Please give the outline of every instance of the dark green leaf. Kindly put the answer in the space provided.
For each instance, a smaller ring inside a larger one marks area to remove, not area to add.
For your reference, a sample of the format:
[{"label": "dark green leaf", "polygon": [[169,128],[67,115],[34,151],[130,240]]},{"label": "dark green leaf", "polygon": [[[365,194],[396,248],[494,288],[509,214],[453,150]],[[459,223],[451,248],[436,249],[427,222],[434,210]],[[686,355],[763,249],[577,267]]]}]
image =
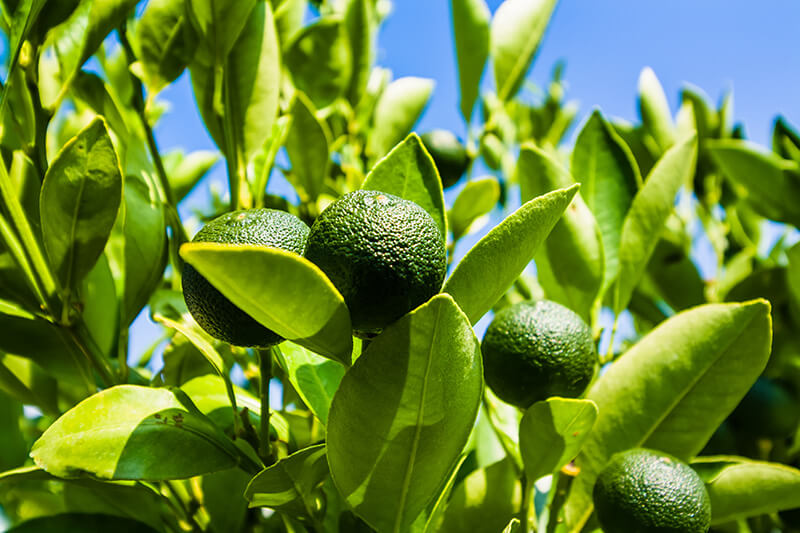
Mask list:
[{"label": "dark green leaf", "polygon": [[495,12],[491,25],[491,54],[494,65],[495,84],[498,96],[502,100],[510,100],[519,90],[535,56],[556,4],[558,0],[539,0],[532,2],[528,0],[505,0]]},{"label": "dark green leaf", "polygon": [[484,0],[451,0],[450,5],[457,60],[460,92],[460,108],[462,116],[466,122],[470,122],[474,106],[479,94],[480,84],[488,56],[490,39],[489,25],[491,14]]},{"label": "dark green leaf", "polygon": [[25,72],[21,69],[15,69],[7,79],[2,88],[2,95],[6,98],[8,111],[2,113],[2,131],[0,131],[0,145],[13,150],[28,149],[34,144],[35,140],[36,125],[32,98],[25,79]]},{"label": "dark green leaf", "polygon": [[494,228],[475,245],[458,264],[441,291],[451,294],[472,323],[476,323],[500,298],[530,262],[539,246],[546,238],[579,189],[577,184],[565,189],[560,189],[528,201]]},{"label": "dark green leaf", "polygon": [[520,449],[528,481],[532,483],[539,478],[557,471],[575,458],[588,437],[597,418],[598,410],[596,405],[590,400],[559,398],[555,397],[542,402],[537,402],[527,409],[520,423],[519,433]]},{"label": "dark green leaf", "polygon": [[437,223],[445,239],[447,232],[443,192],[441,181],[432,158],[417,135],[413,132],[401,143],[396,146],[382,159],[376,164],[367,176],[361,188],[367,190],[374,190],[392,194],[416,203],[425,209]]},{"label": "dark green leaf", "polygon": [[432,80],[414,77],[404,77],[396,80],[389,84],[383,92],[377,102],[374,114],[374,128],[367,142],[367,152],[372,162],[381,158],[406,137],[412,129],[421,115],[429,100],[434,84]]},{"label": "dark green leaf", "polygon": [[308,96],[316,108],[326,107],[345,94],[350,87],[352,72],[352,60],[347,31],[342,20],[337,17],[325,17],[306,27],[297,34],[286,50],[285,61],[296,87]]},{"label": "dark green leaf", "polygon": [[800,160],[797,156],[800,155],[800,133],[790,124],[786,118],[782,116],[778,116],[775,120],[772,137],[772,148],[773,152],[786,159],[794,159],[800,164]]},{"label": "dark green leaf", "polygon": [[46,374],[42,368],[29,359],[6,354],[0,356],[0,390],[15,398],[25,404],[34,405],[38,407],[48,414],[58,412],[57,397],[57,384],[54,378]]},{"label": "dark green leaf", "polygon": [[[593,323],[592,314],[603,279],[604,267],[602,242],[599,229],[593,215],[586,205],[581,195],[576,195],[536,255],[537,276],[548,298],[572,309],[588,323]],[[523,202],[558,188],[568,187],[574,183],[571,175],[552,156],[532,145],[526,145],[521,148],[517,164],[516,172]]]},{"label": "dark green leaf", "polygon": [[[186,8],[193,23],[203,38],[204,46],[208,47],[214,61],[217,65],[221,65],[232,50],[236,42],[246,25],[259,17],[252,12],[256,5],[267,3],[256,0],[186,0]],[[271,12],[270,5],[263,9]]]},{"label": "dark green leaf", "polygon": [[348,99],[353,108],[357,105],[365,91],[375,54],[373,2],[369,0],[349,0],[344,15],[344,24],[348,33],[351,56],[352,73],[347,93]]},{"label": "dark green leaf", "polygon": [[114,132],[123,139],[128,139],[129,132],[120,110],[111,95],[108,88],[103,80],[95,74],[80,70],[77,74],[71,88],[74,95],[97,114],[102,115]]},{"label": "dark green leaf", "polygon": [[471,231],[474,223],[492,211],[500,197],[500,185],[494,177],[486,177],[469,181],[459,193],[447,214],[450,230],[452,231],[454,240],[457,240]]},{"label": "dark green leaf", "polygon": [[64,513],[29,520],[9,530],[9,533],[103,533],[111,531],[118,533],[157,533],[155,529],[137,520],[104,514],[84,513]]},{"label": "dark green leaf", "polygon": [[328,475],[328,466],[326,458],[326,448],[323,443],[296,452],[262,471],[252,479],[245,491],[245,496],[250,502],[250,507],[269,507],[298,518],[313,517],[318,513],[317,488]]},{"label": "dark green leaf", "polygon": [[703,477],[711,500],[712,516],[712,524],[718,524],[800,507],[800,470],[782,464],[756,461],[741,457],[699,457],[691,465]]},{"label": "dark green leaf", "polygon": [[66,478],[79,476],[85,473],[100,479],[124,479],[157,480],[186,478],[237,466],[238,453],[234,445],[200,412],[188,410],[172,391],[129,385],[119,385],[96,394],[78,404],[53,423],[35,443],[30,453],[37,464],[53,475]]},{"label": "dark green leaf", "polygon": [[217,533],[241,532],[243,527],[247,512],[247,501],[243,495],[250,479],[248,474],[239,469],[229,469],[203,476],[201,483],[203,495],[203,504],[209,515],[211,529]]},{"label": "dark green leaf", "polygon": [[351,327],[349,313],[342,297],[321,270],[312,263],[296,254],[273,248],[246,246],[235,246],[207,243],[189,243],[182,246],[181,255],[232,302],[265,326],[287,339],[302,345],[318,353],[349,365],[352,348]]},{"label": "dark green leaf", "polygon": [[219,155],[216,151],[204,150],[198,150],[185,155],[181,152],[171,152],[162,158],[176,202],[182,200],[219,160]]},{"label": "dark green leaf", "polygon": [[50,166],[44,179],[40,201],[41,222],[44,244],[55,274],[65,289],[75,286],[92,268],[102,253],[114,223],[121,202],[122,182],[118,159],[102,118],[97,118],[62,148]]},{"label": "dark green leaf", "polygon": [[82,310],[81,319],[87,330],[91,340],[103,355],[109,355],[118,341],[120,317],[120,312],[113,274],[106,256],[102,255],[94,267],[84,279],[80,287],[80,303]]},{"label": "dark green leaf", "polygon": [[325,123],[316,119],[314,106],[302,92],[296,92],[293,104],[290,109],[291,121],[285,144],[287,153],[292,165],[292,171],[289,177],[301,197],[315,202],[323,188],[324,180],[328,170],[329,156],[330,133]]},{"label": "dark green leaf", "polygon": [[28,445],[23,436],[20,427],[20,420],[23,415],[22,403],[0,392],[0,433],[3,437],[0,441],[0,467],[3,471],[11,469],[22,465],[27,456]]},{"label": "dark green leaf", "polygon": [[655,164],[643,186],[636,195],[625,217],[621,234],[619,253],[619,276],[617,280],[614,310],[617,314],[626,308],[635,287],[638,283],[657,244],[669,216],[673,210],[676,196],[681,187],[689,182],[694,174],[697,155],[697,136],[693,135],[674,144]]},{"label": "dark green leaf", "polygon": [[456,487],[448,504],[441,530],[444,533],[464,533],[478,529],[488,531],[500,531],[519,510],[522,497],[522,488],[513,463],[510,459],[504,459],[487,467],[476,470],[469,475]]},{"label": "dark green leaf", "polygon": [[178,78],[194,56],[197,47],[196,36],[187,15],[185,0],[149,0],[135,27],[135,37],[133,44],[137,57],[142,65],[144,81],[150,93],[157,93]]},{"label": "dark green leaf", "polygon": [[305,403],[323,425],[327,425],[328,415],[331,402],[345,371],[343,366],[329,359],[317,355],[293,343],[286,343],[281,346],[278,357],[280,363],[292,385]]},{"label": "dark green leaf", "polygon": [[587,441],[575,462],[581,472],[573,483],[566,509],[569,530],[585,523],[592,511],[591,490],[598,473],[614,453],[634,447],[644,447],[661,450],[687,461],[700,451],[716,429],[737,405],[764,369],[770,352],[771,336],[770,304],[763,299],[740,304],[709,304],[678,314],[663,322],[618,359],[592,386],[585,396],[598,405],[599,416]]},{"label": "dark green leaf", "polygon": [[724,175],[736,186],[739,193],[758,214],[770,219],[795,225],[800,225],[800,177],[798,163],[782,159],[747,141],[735,140],[723,140],[706,143],[709,153]]},{"label": "dark green leaf", "polygon": [[572,176],[583,185],[581,195],[596,219],[602,240],[604,261],[603,292],[615,281],[619,270],[619,248],[624,219],[642,180],[629,149],[597,110],[592,115],[578,136],[572,156]]},{"label": "dark green leaf", "polygon": [[374,339],[343,379],[331,405],[327,435],[329,463],[334,482],[349,505],[372,526],[382,531],[406,531],[444,484],[466,443],[477,414],[482,390],[482,372],[479,345],[466,317],[448,295],[438,295],[385,329],[383,333]]}]

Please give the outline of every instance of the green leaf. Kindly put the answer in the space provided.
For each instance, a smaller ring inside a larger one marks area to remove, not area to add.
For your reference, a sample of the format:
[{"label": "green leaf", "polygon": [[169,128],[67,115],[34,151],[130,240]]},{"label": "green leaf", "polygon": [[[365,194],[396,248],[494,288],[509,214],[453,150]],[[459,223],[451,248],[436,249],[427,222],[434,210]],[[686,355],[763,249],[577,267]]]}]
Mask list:
[{"label": "green leaf", "polygon": [[800,134],[788,121],[785,117],[779,115],[775,120],[772,136],[772,143],[771,147],[773,152],[786,159],[794,159],[800,164],[800,159],[796,156],[800,155]]},{"label": "green leaf", "polygon": [[31,453],[36,464],[55,476],[67,478],[88,474],[99,479],[118,479],[158,480],[186,478],[236,466],[238,456],[235,446],[206,418],[198,411],[189,411],[172,391],[131,385],[119,385],[96,394],[78,404],[53,423],[34,444]]},{"label": "green leaf", "polygon": [[746,141],[732,140],[709,141],[707,144],[708,152],[721,171],[735,186],[739,195],[744,197],[755,212],[769,219],[800,226],[800,181],[799,168],[796,162],[785,160],[773,154],[766,152],[760,147]]},{"label": "green leaf", "polygon": [[418,517],[412,527],[414,532],[435,533],[441,530],[444,514],[453,488],[458,478],[462,466],[467,459],[467,455],[462,454],[461,457],[452,470],[452,472],[438,497],[430,509],[430,512],[424,511]]},{"label": "green leaf", "polygon": [[713,456],[697,458],[691,465],[704,480],[711,500],[712,516],[712,524],[719,524],[800,507],[800,470],[782,464],[756,461],[741,457]]},{"label": "green leaf", "polygon": [[622,228],[625,217],[641,181],[637,166],[628,147],[605,120],[599,111],[595,110],[579,134],[573,150],[571,172],[576,181],[582,184],[582,196],[595,218],[601,235],[605,265],[602,292],[606,291],[616,278],[619,271],[619,251]]},{"label": "green leaf", "polygon": [[645,67],[640,74],[638,86],[638,106],[643,125],[653,138],[660,149],[661,153],[665,152],[675,141],[675,128],[665,93],[656,75],[650,67]]},{"label": "green leaf", "polygon": [[180,152],[171,152],[162,158],[176,202],[182,200],[219,160],[219,153],[211,150],[198,150],[185,155]]},{"label": "green leaf", "polygon": [[[11,22],[8,34],[8,49],[9,53],[8,72],[11,73],[15,70],[24,41],[27,39],[30,31],[35,24],[41,11],[47,2],[47,0],[20,0],[16,5],[16,9],[12,9],[13,13],[6,11],[6,14],[10,16]],[[5,114],[6,95],[6,88],[4,85],[0,107],[0,114]]]},{"label": "green leaf", "polygon": [[316,108],[326,107],[345,94],[350,86],[352,74],[352,59],[349,44],[347,30],[341,18],[332,16],[322,18],[301,30],[287,46],[285,54],[285,60],[295,86],[309,97]]},{"label": "green leaf", "polygon": [[[255,0],[186,0],[186,8],[196,28],[202,37],[202,43],[209,49],[215,64],[222,65],[224,61],[232,51],[237,40],[247,24],[252,24],[254,19],[263,18],[252,11],[259,4],[269,3]],[[264,10],[272,12],[268,5]]]},{"label": "green leaf", "polygon": [[694,174],[697,155],[697,136],[692,135],[671,147],[655,164],[643,186],[634,198],[623,224],[620,242],[619,255],[620,274],[617,280],[614,310],[616,315],[626,308],[634,289],[638,283],[657,244],[669,216],[673,210],[676,196],[682,186],[689,183]]},{"label": "green leaf", "polygon": [[486,177],[469,181],[459,193],[447,215],[449,226],[453,234],[454,240],[458,240],[469,232],[477,220],[491,212],[500,198],[500,187],[495,177]]},{"label": "green leaf", "polygon": [[453,533],[478,530],[487,531],[500,531],[519,510],[522,498],[522,488],[512,460],[506,458],[487,467],[476,470],[468,475],[455,489],[448,503],[441,529],[442,533]]},{"label": "green leaf", "polygon": [[163,204],[159,197],[156,185],[150,175],[128,175],[125,181],[123,235],[124,240],[125,290],[122,300],[122,321],[124,325],[129,325],[139,313],[161,281],[167,258],[166,218]]},{"label": "green leaf", "polygon": [[123,139],[128,139],[129,131],[121,112],[110,93],[109,88],[101,78],[95,74],[80,70],[77,74],[71,87],[71,93],[76,97],[82,102],[97,114],[103,116],[112,130]]},{"label": "green leaf", "polygon": [[2,129],[0,133],[0,145],[13,150],[31,150],[35,142],[36,128],[36,121],[33,100],[26,82],[24,69],[15,69],[7,78],[2,87],[2,96],[6,99],[8,111],[2,112]]},{"label": "green leaf", "polygon": [[[581,196],[576,195],[562,217],[556,224],[542,247],[534,257],[537,268],[537,276],[549,299],[561,303],[578,313],[586,322],[591,324],[594,305],[603,281],[604,261],[601,235],[594,217]],[[520,187],[523,202],[558,188],[568,187],[574,183],[572,176],[551,155],[530,144],[522,146],[517,163],[516,174]]]},{"label": "green leaf", "polygon": [[322,191],[325,177],[328,173],[330,134],[325,123],[316,119],[314,106],[302,92],[296,92],[294,101],[290,109],[291,121],[285,143],[286,150],[292,165],[292,171],[289,177],[301,198],[315,202]]},{"label": "green leaf", "polygon": [[[245,165],[260,150],[271,134],[278,112],[281,74],[280,51],[270,3],[266,1],[259,1],[246,18],[246,22],[227,59],[224,70],[224,92],[227,96],[226,113],[230,113],[228,120],[235,145],[242,153]],[[212,3],[216,9],[220,3],[233,3],[220,19],[215,19],[215,23],[220,25],[236,16],[233,11],[239,9],[239,5],[251,4],[248,0],[237,0],[233,2],[222,2],[216,0]]]},{"label": "green leaf", "polygon": [[544,476],[557,471],[575,458],[589,435],[598,415],[598,408],[591,400],[569,399],[554,397],[542,402],[537,402],[527,409],[521,421],[519,430],[520,448],[527,478],[532,483]]},{"label": "green leaf", "polygon": [[135,519],[96,513],[62,513],[49,516],[38,517],[24,522],[7,531],[11,533],[100,533],[112,531],[116,533],[156,533],[157,530]]},{"label": "green leaf", "polygon": [[349,48],[351,52],[351,59],[352,71],[347,94],[348,99],[352,107],[356,106],[365,92],[375,54],[374,33],[375,29],[373,7],[373,3],[368,0],[349,0],[344,15],[344,24],[346,28],[349,40]]},{"label": "green leaf", "polygon": [[201,486],[203,497],[203,505],[209,515],[211,530],[217,533],[234,532],[241,532],[247,515],[247,502],[243,495],[250,479],[248,474],[239,469],[229,469],[202,476]]},{"label": "green leaf", "polygon": [[449,295],[438,295],[386,328],[369,346],[345,375],[331,405],[327,435],[329,465],[335,484],[349,505],[372,526],[381,531],[406,531],[444,484],[467,441],[478,411],[483,383],[479,345],[467,319]]},{"label": "green leaf", "polygon": [[291,384],[311,411],[323,425],[327,425],[328,415],[331,402],[345,371],[343,366],[329,359],[317,355],[293,343],[284,343],[279,351],[278,360],[280,365],[284,370]]},{"label": "green leaf", "polygon": [[504,529],[502,533],[522,533],[522,528],[521,523],[518,518],[512,518]]},{"label": "green leaf", "polygon": [[469,250],[446,281],[442,291],[451,294],[473,325],[495,304],[530,262],[540,244],[544,241],[578,190],[577,184],[565,189],[560,189],[528,201],[494,228]]},{"label": "green leaf", "polygon": [[44,179],[40,200],[41,225],[45,248],[56,276],[65,289],[75,286],[92,268],[102,253],[116,218],[122,198],[122,181],[119,163],[103,119],[98,117],[62,148],[48,169]]},{"label": "green leaf", "polygon": [[231,301],[262,324],[285,338],[308,348],[317,353],[349,365],[352,348],[351,327],[349,313],[342,297],[321,270],[312,263],[296,254],[273,248],[202,243],[186,243],[181,248],[181,256]]},{"label": "green leaf", "polygon": [[286,457],[259,473],[251,480],[244,493],[245,497],[250,503],[250,507],[269,507],[298,518],[313,517],[318,513],[317,504],[317,489],[329,474],[325,444],[320,444],[300,450]]},{"label": "green leaf", "polygon": [[374,114],[374,128],[367,142],[367,152],[371,161],[375,161],[386,154],[406,137],[412,129],[421,115],[428,102],[434,86],[433,80],[414,77],[402,77],[389,84],[383,92],[377,102]]},{"label": "green leaf", "polygon": [[3,471],[22,465],[26,458],[28,449],[28,445],[21,431],[20,424],[20,420],[23,416],[23,412],[22,403],[5,395],[0,392],[0,431],[4,437],[0,440],[0,468]]},{"label": "green leaf", "polygon": [[108,34],[123,21],[136,4],[138,0],[81,0],[78,6],[66,20],[48,32],[39,61],[40,92],[42,107],[52,110],[57,108],[83,64],[95,53]]},{"label": "green leaf", "polygon": [[57,396],[57,384],[55,378],[46,374],[40,366],[25,358],[3,353],[0,357],[0,390],[19,400],[24,404],[35,405],[48,414],[58,413]]},{"label": "green leaf", "polygon": [[186,0],[150,0],[146,5],[145,9],[135,26],[135,38],[132,43],[137,57],[142,64],[145,82],[149,93],[157,93],[178,78],[194,56],[197,46],[197,37],[187,15]]},{"label": "green leaf", "polygon": [[361,188],[367,190],[374,190],[392,194],[416,203],[428,212],[437,223],[445,240],[447,229],[443,191],[439,176],[432,158],[416,133],[411,133],[405,140],[393,148],[389,154],[379,161],[368,174]]},{"label": "green leaf", "polygon": [[81,308],[81,320],[88,331],[88,335],[83,335],[96,345],[99,352],[105,355],[110,355],[112,350],[117,344],[119,340],[120,314],[119,303],[114,276],[106,255],[102,256],[80,284],[78,301]]},{"label": "green leaf", "polygon": [[495,12],[491,25],[491,55],[494,65],[495,84],[498,97],[503,101],[510,100],[518,91],[532,63],[557,2],[557,0],[505,0]]},{"label": "green leaf", "polygon": [[764,369],[770,353],[771,335],[770,305],[765,299],[738,304],[709,304],[680,313],[663,322],[618,359],[592,386],[585,397],[598,405],[599,416],[587,441],[575,462],[581,472],[573,483],[566,509],[568,529],[573,530],[583,525],[592,512],[591,492],[598,473],[614,453],[636,447],[645,447],[664,451],[687,461],[700,451],[716,429],[733,410]]},{"label": "green leaf", "polygon": [[478,98],[481,80],[489,53],[490,34],[489,25],[491,14],[485,0],[450,0],[452,22],[457,60],[460,92],[460,111],[465,121],[469,124],[475,103]]}]

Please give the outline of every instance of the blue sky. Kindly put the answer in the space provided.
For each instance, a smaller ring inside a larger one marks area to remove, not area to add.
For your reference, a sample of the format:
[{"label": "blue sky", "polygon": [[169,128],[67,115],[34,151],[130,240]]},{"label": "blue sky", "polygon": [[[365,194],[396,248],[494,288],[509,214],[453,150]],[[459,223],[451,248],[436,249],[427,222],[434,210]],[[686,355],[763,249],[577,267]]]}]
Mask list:
[{"label": "blue sky", "polygon": [[[800,49],[796,45],[797,23],[800,19],[800,3],[793,0],[772,0],[757,7],[743,0],[672,0],[665,2],[633,0],[560,0],[528,78],[544,87],[557,60],[566,62],[567,97],[580,103],[579,122],[597,106],[607,115],[637,121],[636,85],[642,68],[651,66],[663,84],[673,112],[677,110],[679,89],[687,82],[703,89],[715,105],[725,90],[734,89],[734,118],[745,123],[748,137],[762,144],[769,142],[772,122],[777,112],[786,116],[794,125],[800,125]],[[395,76],[424,76],[437,81],[433,96],[417,128],[420,132],[435,128],[448,128],[463,137],[466,130],[458,112],[457,78],[448,0],[394,0],[394,10],[379,32],[377,64],[391,69]],[[172,106],[155,131],[162,151],[180,147],[186,151],[214,148],[196,112],[187,74],[160,96]],[[217,164],[209,180],[196,189],[180,207],[184,216],[208,201],[208,181],[226,186],[224,164]],[[142,349],[132,331],[132,356]],[[484,87],[492,88],[491,71],[486,69]],[[501,4],[500,0],[487,1],[492,13]],[[136,329],[149,329],[143,316]],[[573,129],[567,140],[571,143],[578,129]]]}]

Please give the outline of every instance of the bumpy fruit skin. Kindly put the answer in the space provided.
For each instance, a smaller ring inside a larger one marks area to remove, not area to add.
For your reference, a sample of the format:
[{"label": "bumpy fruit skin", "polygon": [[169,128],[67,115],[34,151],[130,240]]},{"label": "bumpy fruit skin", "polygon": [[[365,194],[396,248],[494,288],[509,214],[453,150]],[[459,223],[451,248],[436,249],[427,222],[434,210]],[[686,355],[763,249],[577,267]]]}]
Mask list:
[{"label": "bumpy fruit skin", "polygon": [[504,401],[524,409],[537,401],[541,401],[553,396],[576,397],[583,393],[593,377],[597,358],[590,328],[575,312],[553,301],[520,302],[498,312],[487,329],[481,346],[483,357],[486,382],[495,394]]},{"label": "bumpy fruit skin", "polygon": [[432,157],[439,173],[444,189],[456,184],[466,171],[470,162],[466,149],[454,134],[446,130],[437,129],[424,133],[420,137],[425,147]]},{"label": "bumpy fruit skin", "polygon": [[312,226],[304,256],[322,269],[342,295],[349,309],[354,331],[361,336],[378,332],[387,325],[426,301],[440,291],[446,271],[446,251],[443,237],[437,224],[425,210],[415,203],[392,195],[376,191],[358,190],[344,195],[325,209]]},{"label": "bumpy fruit skin", "polygon": [[[283,341],[280,336],[260,324],[230,301],[187,263],[184,267],[182,278],[183,293],[188,309],[199,325],[213,337],[237,346],[254,346],[267,347]],[[310,228],[297,217],[283,211],[268,209],[235,211],[221,216],[209,222],[197,233],[191,242],[208,242],[229,244],[256,245],[281,249],[299,254],[303,253]]]},{"label": "bumpy fruit skin", "polygon": [[703,482],[699,476],[691,467],[674,457],[657,451],[637,448],[615,454],[598,476],[593,492],[593,499],[598,518],[605,533],[705,533],[710,528],[711,514],[710,499]]}]

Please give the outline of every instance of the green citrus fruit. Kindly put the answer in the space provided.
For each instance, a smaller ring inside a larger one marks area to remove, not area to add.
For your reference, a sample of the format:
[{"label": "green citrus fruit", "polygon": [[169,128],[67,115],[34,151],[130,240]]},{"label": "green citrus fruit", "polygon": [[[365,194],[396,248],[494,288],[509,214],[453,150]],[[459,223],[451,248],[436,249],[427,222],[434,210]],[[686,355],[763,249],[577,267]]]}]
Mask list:
[{"label": "green citrus fruit", "polygon": [[[260,324],[230,301],[187,263],[184,267],[182,278],[184,297],[189,311],[200,326],[214,337],[237,346],[269,346],[279,343],[283,338]],[[197,233],[192,242],[205,242],[248,245],[258,245],[275,248],[302,254],[309,231],[308,226],[295,216],[283,211],[268,209],[235,211],[221,216],[209,222]]]},{"label": "green citrus fruit", "polygon": [[304,256],[322,269],[343,296],[350,311],[353,327],[357,334],[373,334],[438,293],[442,285],[446,271],[446,252],[444,240],[437,223],[423,208],[411,201],[377,191],[359,190],[344,195],[321,213],[312,226]]},{"label": "green citrus fruit", "polygon": [[690,467],[676,458],[661,452],[638,448],[615,454],[599,475],[593,489],[593,499],[599,521],[605,533],[705,533],[709,529],[711,517],[710,499],[703,482],[697,473]]},{"label": "green citrus fruit", "polygon": [[444,188],[448,188],[458,182],[468,168],[470,161],[466,149],[456,136],[448,130],[436,129],[425,133],[420,136],[425,147],[432,157],[439,173]]},{"label": "green citrus fruit", "polygon": [[735,430],[756,437],[778,439],[788,437],[794,433],[800,422],[800,404],[790,389],[778,381],[763,376],[758,378],[731,415],[730,419]]},{"label": "green citrus fruit", "polygon": [[483,357],[486,383],[500,399],[525,409],[535,402],[544,400],[552,396],[576,397],[583,393],[593,376],[597,358],[590,328],[576,313],[561,305],[551,301],[522,302],[506,308],[497,313],[487,329],[481,346]]}]

